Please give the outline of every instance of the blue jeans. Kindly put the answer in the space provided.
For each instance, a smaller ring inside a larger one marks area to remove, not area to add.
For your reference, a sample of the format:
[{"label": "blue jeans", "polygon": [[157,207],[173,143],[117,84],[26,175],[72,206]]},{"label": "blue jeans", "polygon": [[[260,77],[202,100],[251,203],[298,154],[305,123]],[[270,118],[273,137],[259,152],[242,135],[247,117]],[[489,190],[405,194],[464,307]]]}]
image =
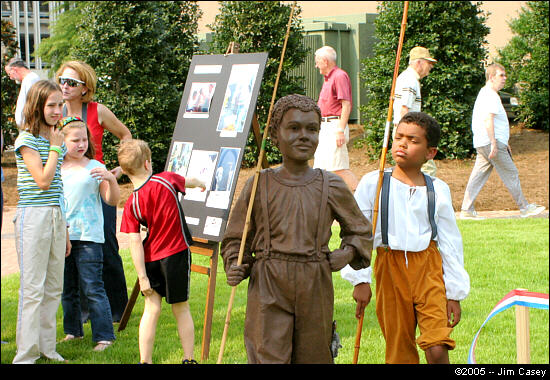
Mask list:
[{"label": "blue jeans", "polygon": [[115,339],[110,306],[106,294],[102,277],[103,257],[102,244],[84,241],[71,240],[72,247],[70,255],[65,259],[64,282],[62,298],[64,333],[80,337],[84,335],[81,318],[80,299],[80,287],[88,303],[92,334],[92,340],[96,342],[107,340],[111,341]]}]

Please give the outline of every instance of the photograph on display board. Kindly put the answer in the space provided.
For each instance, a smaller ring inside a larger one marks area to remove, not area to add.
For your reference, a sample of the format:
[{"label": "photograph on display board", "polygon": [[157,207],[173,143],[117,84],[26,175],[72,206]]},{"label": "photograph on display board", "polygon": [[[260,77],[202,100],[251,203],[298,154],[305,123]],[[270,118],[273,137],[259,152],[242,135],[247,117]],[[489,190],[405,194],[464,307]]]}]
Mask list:
[{"label": "photograph on display board", "polygon": [[222,69],[222,65],[196,65],[193,71],[193,74],[199,75],[204,74],[220,74]]},{"label": "photograph on display board", "polygon": [[190,159],[193,146],[193,142],[174,142],[172,151],[169,158],[168,162],[167,171],[174,172],[180,175],[185,177],[187,175],[187,171],[189,164]]},{"label": "photograph on display board", "polygon": [[244,129],[253,90],[259,66],[258,64],[233,64],[226,91],[220,116],[216,130],[221,132],[220,136],[234,136],[238,133],[241,133]]},{"label": "photograph on display board", "polygon": [[219,236],[221,227],[222,225],[222,219],[217,217],[207,216],[206,219],[204,228],[203,233],[207,235],[215,236]]},{"label": "photograph on display board", "polygon": [[[205,183],[206,189],[210,189],[218,154],[219,153],[215,151],[193,150],[187,173],[187,178],[196,178]],[[208,191],[204,191],[199,187],[193,188],[186,189],[186,194],[184,198],[186,200],[191,200],[204,202]]]},{"label": "photograph on display board", "polygon": [[227,209],[229,206],[230,194],[235,176],[239,156],[240,152],[240,148],[232,148],[222,147],[220,151],[219,159],[215,169],[211,187],[206,204],[207,207],[211,207],[223,209]]},{"label": "photograph on display board", "polygon": [[204,83],[196,82],[191,85],[190,94],[185,109],[184,118],[209,118],[210,107],[216,84],[213,82]]}]

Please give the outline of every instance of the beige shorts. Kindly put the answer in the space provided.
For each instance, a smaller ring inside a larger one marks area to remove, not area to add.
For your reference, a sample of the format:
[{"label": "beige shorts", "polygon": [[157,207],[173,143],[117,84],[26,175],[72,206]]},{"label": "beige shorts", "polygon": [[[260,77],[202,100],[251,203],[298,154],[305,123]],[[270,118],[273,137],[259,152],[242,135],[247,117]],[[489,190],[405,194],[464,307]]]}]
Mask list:
[{"label": "beige shorts", "polygon": [[349,169],[349,159],[347,147],[347,143],[349,142],[349,127],[347,124],[344,131],[345,139],[345,144],[339,147],[336,144],[336,139],[339,121],[337,118],[326,122],[322,122],[319,137],[319,143],[314,158],[314,168],[320,168],[329,171],[333,171]]}]

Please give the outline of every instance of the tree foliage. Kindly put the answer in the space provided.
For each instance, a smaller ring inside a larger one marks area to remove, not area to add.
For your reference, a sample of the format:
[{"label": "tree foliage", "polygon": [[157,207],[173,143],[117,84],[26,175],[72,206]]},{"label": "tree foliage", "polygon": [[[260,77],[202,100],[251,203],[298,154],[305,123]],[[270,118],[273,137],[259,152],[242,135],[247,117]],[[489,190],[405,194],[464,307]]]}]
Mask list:
[{"label": "tree foliage", "polygon": [[[197,22],[202,13],[195,2],[180,1],[176,2],[109,1],[95,2],[89,1],[82,5],[82,13],[86,15],[77,26],[79,33],[79,43],[73,56],[88,63],[95,69],[99,79],[96,99],[113,111],[118,118],[129,128],[134,138],[142,139],[148,142],[152,152],[153,171],[163,171],[170,145],[191,58],[198,45],[197,36]],[[116,152],[118,140],[111,134],[106,132],[103,145],[106,164],[110,167],[116,165]]]},{"label": "tree foliage", "polygon": [[1,116],[2,132],[4,140],[4,146],[12,145],[17,137],[18,131],[15,119],[15,111],[19,88],[15,81],[11,80],[4,69],[9,60],[14,57],[17,51],[17,41],[15,29],[10,21],[2,19],[1,24],[2,61],[1,78],[1,104],[2,111]]},{"label": "tree foliage", "polygon": [[86,2],[64,1],[58,10],[64,10],[58,14],[56,20],[50,24],[50,37],[42,39],[35,54],[39,56],[42,60],[49,68],[49,74],[52,78],[63,62],[74,59],[74,53],[75,49],[79,44],[79,36],[77,27],[83,16],[81,12]]},{"label": "tree foliage", "polygon": [[519,99],[518,119],[524,122],[526,127],[548,131],[549,127],[549,44],[549,3],[545,1],[529,1],[526,6],[521,9],[520,15],[509,23],[510,28],[515,35],[503,49],[499,51],[500,58],[497,60],[507,68],[507,86],[509,91],[514,92],[514,88],[517,84]]},{"label": "tree foliage", "polygon": [[[421,81],[422,110],[436,118],[442,127],[442,134],[437,158],[463,158],[469,156],[472,151],[471,117],[474,102],[479,90],[484,84],[484,61],[488,53],[484,46],[489,29],[483,24],[487,16],[480,8],[480,4],[467,1],[440,2],[436,1],[413,1],[409,5],[405,35],[400,64],[399,74],[408,67],[408,54],[411,48],[418,45],[426,47],[438,61],[428,76]],[[403,2],[383,1],[378,7],[378,15],[375,21],[375,37],[377,41],[374,47],[373,57],[364,60],[360,75],[366,89],[367,103],[361,108],[365,121],[365,139],[361,142],[368,145],[370,158],[377,158],[381,150],[392,82],[403,12]]]},{"label": "tree foliage", "polygon": [[[267,119],[290,14],[291,6],[278,1],[223,1],[213,24],[207,25],[215,32],[208,51],[213,54],[221,54],[226,52],[230,42],[237,42],[240,46],[239,53],[246,53],[267,52],[269,56],[264,73],[261,87],[256,107],[256,111],[262,134]],[[301,9],[296,5],[294,13],[277,91],[276,100],[283,96],[294,93],[304,93],[304,87],[300,78],[291,78],[289,74],[291,70],[303,63],[308,52],[302,43],[302,29],[300,16]],[[244,157],[244,164],[250,166],[255,164],[259,152],[253,134],[250,133]],[[268,141],[266,148],[266,157],[270,163],[281,162],[280,152]]]}]

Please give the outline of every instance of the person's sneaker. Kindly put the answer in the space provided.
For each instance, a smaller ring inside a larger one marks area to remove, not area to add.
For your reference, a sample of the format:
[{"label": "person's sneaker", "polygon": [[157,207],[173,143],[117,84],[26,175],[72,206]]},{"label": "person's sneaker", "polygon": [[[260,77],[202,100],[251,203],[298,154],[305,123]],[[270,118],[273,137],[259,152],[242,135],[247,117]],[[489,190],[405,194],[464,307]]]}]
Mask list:
[{"label": "person's sneaker", "polygon": [[182,362],[182,364],[198,364],[196,360],[192,359],[184,359]]},{"label": "person's sneaker", "polygon": [[544,211],[545,210],[545,206],[540,206],[536,204],[529,204],[525,209],[521,210],[520,211],[520,216],[523,217],[527,217],[537,215]]},{"label": "person's sneaker", "polygon": [[486,218],[479,215],[475,210],[470,212],[471,211],[466,211],[462,210],[460,214],[460,219],[473,220],[482,220],[486,219]]}]

